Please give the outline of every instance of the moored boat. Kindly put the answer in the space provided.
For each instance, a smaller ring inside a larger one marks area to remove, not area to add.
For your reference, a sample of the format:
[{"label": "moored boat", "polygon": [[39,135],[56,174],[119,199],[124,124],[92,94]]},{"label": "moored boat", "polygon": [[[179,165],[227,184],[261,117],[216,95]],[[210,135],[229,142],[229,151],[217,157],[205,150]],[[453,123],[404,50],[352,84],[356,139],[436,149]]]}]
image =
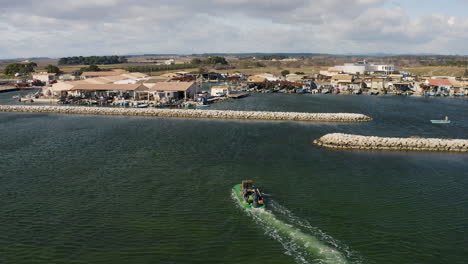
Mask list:
[{"label": "moored boat", "polygon": [[258,187],[253,186],[253,181],[249,180],[245,180],[240,184],[238,184],[233,187],[233,192],[241,205],[247,209],[258,208],[265,208],[266,206],[261,192]]}]

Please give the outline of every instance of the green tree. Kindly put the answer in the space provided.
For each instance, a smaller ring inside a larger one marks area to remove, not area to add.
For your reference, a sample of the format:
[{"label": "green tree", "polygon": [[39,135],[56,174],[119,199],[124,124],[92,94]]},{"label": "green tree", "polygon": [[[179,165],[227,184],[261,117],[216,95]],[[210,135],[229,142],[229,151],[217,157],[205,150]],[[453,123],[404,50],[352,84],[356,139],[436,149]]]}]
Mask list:
[{"label": "green tree", "polygon": [[225,65],[229,64],[225,58],[224,57],[214,56],[215,57],[210,57],[204,60],[203,63],[208,65],[221,64]]},{"label": "green tree", "polygon": [[295,74],[300,75],[304,75],[306,73],[302,72],[295,72]]},{"label": "green tree", "polygon": [[283,70],[282,72],[281,70],[281,75],[284,76],[288,75],[289,73],[290,75],[290,71],[288,70]]},{"label": "green tree", "polygon": [[37,67],[37,64],[33,62],[29,62],[31,63],[14,63],[9,65],[4,69],[4,73],[8,75],[13,75],[17,73],[26,74],[30,74],[28,73],[34,72],[34,68]]},{"label": "green tree", "polygon": [[195,58],[191,60],[191,64],[194,65],[198,65],[202,64],[202,60],[198,58]]},{"label": "green tree", "polygon": [[49,65],[46,67],[46,71],[49,73],[54,73],[59,74],[61,72],[59,68],[57,66],[53,65]]}]

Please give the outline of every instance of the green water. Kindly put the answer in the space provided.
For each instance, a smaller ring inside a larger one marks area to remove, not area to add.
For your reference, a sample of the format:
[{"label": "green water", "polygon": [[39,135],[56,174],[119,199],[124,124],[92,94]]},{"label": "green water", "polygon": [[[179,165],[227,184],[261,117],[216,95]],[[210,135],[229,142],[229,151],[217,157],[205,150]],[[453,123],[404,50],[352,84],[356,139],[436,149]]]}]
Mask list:
[{"label": "green water", "polygon": [[[445,153],[379,152],[338,151],[325,149],[312,145],[311,141],[329,132],[341,132],[384,136],[468,138],[468,99],[349,96],[322,96],[266,94],[213,105],[212,109],[324,112],[354,112],[367,114],[375,118],[374,122],[358,124],[344,124],[163,119],[120,117],[0,113],[0,263],[335,263],[466,263],[468,256],[468,155]],[[246,212],[237,205],[231,194],[231,187],[243,179],[252,179],[263,187],[268,196],[270,206],[267,212]],[[432,125],[428,120],[441,118],[449,116],[453,123],[448,126]],[[12,93],[0,94],[0,103],[11,103]]]}]

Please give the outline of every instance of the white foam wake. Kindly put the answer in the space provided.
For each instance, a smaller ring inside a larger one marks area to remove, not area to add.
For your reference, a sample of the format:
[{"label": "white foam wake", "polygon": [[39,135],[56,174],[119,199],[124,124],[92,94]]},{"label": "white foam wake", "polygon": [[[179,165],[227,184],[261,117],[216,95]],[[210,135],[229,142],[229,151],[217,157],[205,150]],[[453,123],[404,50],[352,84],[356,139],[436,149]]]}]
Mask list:
[{"label": "white foam wake", "polygon": [[[334,239],[317,228],[312,227],[307,221],[302,220],[295,216],[288,209],[269,199],[268,204],[269,210],[259,209],[255,209],[245,210],[250,217],[264,229],[267,234],[282,244],[286,254],[295,258],[296,262],[303,264],[311,263],[318,264],[340,264],[349,263],[347,257],[349,256],[356,260],[352,263],[361,263],[354,255],[348,247],[344,246],[338,241]],[[233,196],[236,201],[238,200]],[[278,218],[284,218],[284,220]]]}]

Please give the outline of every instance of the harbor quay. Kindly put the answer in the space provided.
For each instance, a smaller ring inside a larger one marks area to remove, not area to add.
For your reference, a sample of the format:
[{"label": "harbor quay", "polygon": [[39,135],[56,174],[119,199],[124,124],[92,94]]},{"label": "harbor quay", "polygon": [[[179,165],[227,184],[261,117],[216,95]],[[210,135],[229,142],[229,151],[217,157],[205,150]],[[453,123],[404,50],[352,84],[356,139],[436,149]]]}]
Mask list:
[{"label": "harbor quay", "polygon": [[423,151],[446,152],[468,152],[468,140],[464,139],[450,139],[428,138],[419,138],[415,137],[409,138],[398,138],[384,137],[366,136],[338,133],[331,133],[333,134],[328,134],[314,141],[314,144],[328,148],[343,149],[377,150],[390,150],[413,151]]},{"label": "harbor quay", "polygon": [[37,113],[77,114],[78,115],[109,115],[132,116],[164,117],[173,118],[231,119],[248,120],[276,120],[293,121],[316,122],[341,122],[345,123],[364,122],[372,121],[371,117],[362,114],[348,113],[311,113],[289,112],[275,112],[253,111],[210,110],[190,109],[167,109],[145,108],[123,108],[101,107],[67,106],[45,106],[23,105],[0,105],[0,112],[14,112]]}]

